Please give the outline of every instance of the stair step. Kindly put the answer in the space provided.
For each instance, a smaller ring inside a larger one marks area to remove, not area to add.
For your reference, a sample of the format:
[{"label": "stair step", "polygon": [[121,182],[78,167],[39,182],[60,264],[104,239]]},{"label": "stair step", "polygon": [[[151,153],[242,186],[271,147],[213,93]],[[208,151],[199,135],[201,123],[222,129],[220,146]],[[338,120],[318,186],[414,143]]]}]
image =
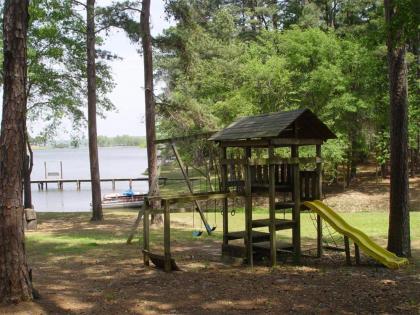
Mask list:
[{"label": "stair step", "polygon": [[[276,230],[279,230],[290,229],[294,227],[295,227],[295,221],[291,220],[283,219],[275,219],[275,224]],[[266,227],[270,226],[270,219],[260,219],[258,220],[253,220],[252,222],[252,226],[253,228],[262,227]]]},{"label": "stair step", "polygon": [[276,210],[289,209],[293,208],[295,205],[296,204],[292,201],[287,201],[289,202],[278,202],[275,204],[275,208]]},{"label": "stair step", "polygon": [[[255,243],[267,241],[270,239],[270,234],[265,232],[256,231],[252,231],[252,242]],[[236,232],[231,232],[227,233],[227,236],[228,240],[244,239],[245,237],[245,231],[234,231]]]}]

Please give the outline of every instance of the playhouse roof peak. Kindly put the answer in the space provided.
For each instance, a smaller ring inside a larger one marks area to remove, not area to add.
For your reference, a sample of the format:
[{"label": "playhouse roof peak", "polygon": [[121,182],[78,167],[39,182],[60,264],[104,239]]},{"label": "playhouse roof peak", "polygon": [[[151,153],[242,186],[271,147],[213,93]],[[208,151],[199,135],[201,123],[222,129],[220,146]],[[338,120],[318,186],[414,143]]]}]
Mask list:
[{"label": "playhouse roof peak", "polygon": [[276,139],[279,145],[284,138],[284,144],[310,144],[336,138],[335,134],[309,109],[296,109],[298,110],[284,111],[253,116],[243,117],[232,123],[227,127],[212,135],[209,140],[220,142],[224,142],[242,140],[263,140]]}]

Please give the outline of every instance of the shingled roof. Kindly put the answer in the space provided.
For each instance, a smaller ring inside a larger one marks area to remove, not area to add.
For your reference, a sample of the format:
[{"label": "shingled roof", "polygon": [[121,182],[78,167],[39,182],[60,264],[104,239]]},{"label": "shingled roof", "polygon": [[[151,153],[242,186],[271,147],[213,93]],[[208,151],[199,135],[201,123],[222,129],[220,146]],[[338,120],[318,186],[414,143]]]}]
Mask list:
[{"label": "shingled roof", "polygon": [[[211,136],[208,140],[217,141],[225,141],[251,139],[287,138],[310,139],[319,139],[324,140],[336,138],[333,132],[313,113],[308,109],[300,109],[291,111],[271,113],[256,116],[244,117],[234,122],[227,127]],[[297,134],[295,135],[293,128],[294,124],[297,128]]]}]

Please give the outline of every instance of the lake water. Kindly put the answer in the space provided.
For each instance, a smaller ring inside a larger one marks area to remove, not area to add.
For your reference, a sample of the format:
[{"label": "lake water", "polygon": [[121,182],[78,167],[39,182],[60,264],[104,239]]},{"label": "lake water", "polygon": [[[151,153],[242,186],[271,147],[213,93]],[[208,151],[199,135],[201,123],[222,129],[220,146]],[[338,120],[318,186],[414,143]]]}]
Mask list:
[{"label": "lake water", "polygon": [[[60,160],[62,163],[62,169],[63,179],[90,179],[90,174],[88,148],[67,149],[56,149],[34,150],[34,165],[31,180],[45,179],[45,164],[46,162],[48,172],[60,172]],[[50,184],[47,190],[39,191],[37,183],[32,185],[32,197],[35,210],[40,211],[62,212],[65,211],[90,211],[91,194],[90,183],[82,183],[80,192],[76,188],[76,183],[64,183],[64,191],[58,189],[56,184]],[[146,149],[135,147],[114,147],[110,148],[99,148],[99,156],[100,172],[101,178],[130,178],[145,177],[143,174],[147,167],[147,156]],[[143,182],[133,182],[133,190],[143,192],[147,191],[147,181]],[[101,183],[102,195],[108,193],[113,192],[111,183]],[[128,182],[116,182],[116,192],[121,192],[128,189]]]}]

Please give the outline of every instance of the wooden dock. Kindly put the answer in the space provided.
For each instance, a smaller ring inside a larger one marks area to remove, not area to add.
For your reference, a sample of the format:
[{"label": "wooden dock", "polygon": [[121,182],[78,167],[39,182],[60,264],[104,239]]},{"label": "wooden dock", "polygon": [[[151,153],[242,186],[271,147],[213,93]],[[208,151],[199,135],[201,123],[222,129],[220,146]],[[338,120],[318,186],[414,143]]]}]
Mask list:
[{"label": "wooden dock", "polygon": [[[48,185],[56,184],[58,189],[63,190],[64,184],[67,183],[75,183],[77,190],[81,190],[81,183],[89,183],[92,181],[89,179],[42,179],[40,180],[32,180],[30,184],[37,184],[40,191],[44,190],[48,190]],[[148,181],[148,177],[141,177],[137,178],[107,178],[101,179],[101,182],[112,182],[112,189],[115,190],[116,182],[128,182],[130,189],[132,188],[132,183],[142,181]],[[167,181],[180,181],[185,179],[170,178],[164,177],[160,177],[159,180],[160,184],[166,185]]]}]

